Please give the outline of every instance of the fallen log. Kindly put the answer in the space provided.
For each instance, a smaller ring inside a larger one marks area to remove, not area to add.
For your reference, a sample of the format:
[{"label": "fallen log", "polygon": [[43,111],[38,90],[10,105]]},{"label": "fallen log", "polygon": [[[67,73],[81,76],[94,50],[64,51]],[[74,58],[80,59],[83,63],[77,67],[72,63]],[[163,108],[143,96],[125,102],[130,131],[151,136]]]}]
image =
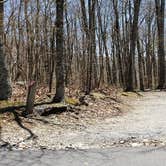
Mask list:
[{"label": "fallen log", "polygon": [[59,114],[68,110],[69,106],[69,105],[62,103],[51,103],[49,104],[45,104],[37,106],[34,107],[33,112],[35,115],[46,116],[53,114]]}]

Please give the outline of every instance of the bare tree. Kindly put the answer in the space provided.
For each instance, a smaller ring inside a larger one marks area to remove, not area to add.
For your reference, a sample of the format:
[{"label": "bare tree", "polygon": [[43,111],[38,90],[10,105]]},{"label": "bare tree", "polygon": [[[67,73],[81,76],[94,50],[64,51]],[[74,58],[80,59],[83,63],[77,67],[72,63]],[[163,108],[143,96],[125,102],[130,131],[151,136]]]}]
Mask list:
[{"label": "bare tree", "polygon": [[159,83],[158,87],[159,89],[163,89],[165,85],[165,59],[164,42],[164,23],[165,17],[164,19],[165,7],[165,0],[155,0],[156,10],[157,23],[158,31],[158,62],[159,70],[158,68],[159,74]]},{"label": "bare tree", "polygon": [[4,6],[3,1],[0,1],[0,100],[7,100],[11,95],[11,89],[8,79],[8,73],[5,63],[5,58],[3,48],[3,22],[4,18],[3,20],[4,12]]},{"label": "bare tree", "polygon": [[53,102],[60,102],[64,100],[64,95],[65,91],[64,86],[65,86],[64,73],[64,59],[65,61],[64,52],[64,33],[64,28],[63,30],[64,24],[64,0],[56,0],[56,92],[55,96],[53,100]]},{"label": "bare tree", "polygon": [[133,20],[131,25],[130,40],[130,49],[129,64],[128,79],[127,84],[126,91],[134,91],[134,89],[135,83],[134,85],[135,77],[135,52],[136,44],[138,33],[138,21],[140,8],[141,0],[134,0],[134,13]]}]

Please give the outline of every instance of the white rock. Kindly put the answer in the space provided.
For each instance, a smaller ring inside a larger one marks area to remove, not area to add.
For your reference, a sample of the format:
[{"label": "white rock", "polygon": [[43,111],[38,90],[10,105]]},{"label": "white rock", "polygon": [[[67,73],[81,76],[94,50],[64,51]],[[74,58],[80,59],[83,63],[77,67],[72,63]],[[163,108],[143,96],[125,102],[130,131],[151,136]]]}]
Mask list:
[{"label": "white rock", "polygon": [[123,144],[126,142],[123,140],[122,140],[118,143]]},{"label": "white rock", "polygon": [[148,143],[150,141],[147,139],[143,139],[144,144],[145,143]]},{"label": "white rock", "polygon": [[140,143],[131,143],[131,146],[134,147],[140,147],[144,144]]}]

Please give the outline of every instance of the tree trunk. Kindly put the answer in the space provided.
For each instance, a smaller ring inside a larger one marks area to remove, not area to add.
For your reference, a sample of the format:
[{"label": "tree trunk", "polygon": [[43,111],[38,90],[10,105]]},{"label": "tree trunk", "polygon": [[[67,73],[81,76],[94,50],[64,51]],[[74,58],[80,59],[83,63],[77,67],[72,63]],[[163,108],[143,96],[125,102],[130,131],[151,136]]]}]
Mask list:
[{"label": "tree trunk", "polygon": [[135,0],[134,3],[134,14],[133,21],[131,25],[132,27],[131,26],[130,42],[130,48],[129,65],[128,78],[126,91],[134,91],[135,75],[135,52],[136,44],[138,33],[138,24],[139,12],[140,8],[141,0]]},{"label": "tree trunk", "polygon": [[164,42],[164,19],[165,21],[164,17],[165,5],[165,0],[155,0],[156,8],[157,25],[158,29],[158,64],[159,70],[158,68],[159,72],[159,80],[158,89],[163,89],[165,85],[165,59]]},{"label": "tree trunk", "polygon": [[4,7],[3,2],[0,2],[0,100],[7,100],[11,95],[11,87],[8,80],[8,73],[5,63],[5,58],[3,50],[3,25]]},{"label": "tree trunk", "polygon": [[53,97],[53,102],[60,102],[64,100],[65,87],[64,86],[65,82],[64,77],[64,59],[65,61],[64,52],[64,39],[63,35],[64,19],[63,17],[64,13],[64,0],[56,0],[56,94],[54,98]]}]

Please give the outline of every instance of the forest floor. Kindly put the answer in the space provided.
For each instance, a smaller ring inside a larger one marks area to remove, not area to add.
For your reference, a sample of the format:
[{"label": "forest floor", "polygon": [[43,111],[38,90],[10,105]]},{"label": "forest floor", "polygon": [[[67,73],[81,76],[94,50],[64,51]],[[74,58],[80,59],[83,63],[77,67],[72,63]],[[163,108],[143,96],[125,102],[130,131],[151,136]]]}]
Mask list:
[{"label": "forest floor", "polygon": [[[166,92],[155,92],[133,93],[124,93],[110,89],[105,90],[95,91],[85,99],[86,103],[78,106],[73,106],[72,110],[59,114],[55,114],[47,116],[41,116],[37,115],[26,117],[21,116],[20,111],[12,112],[8,112],[0,115],[1,127],[1,139],[0,143],[1,147],[13,149],[29,149],[27,148],[36,149],[80,149],[99,148],[122,147],[159,146],[166,146]],[[39,96],[44,93],[45,89],[40,89],[37,94],[37,100],[39,101],[45,99],[46,101],[49,95],[45,95],[42,99]],[[18,102],[19,98],[20,97],[24,96],[24,90],[18,90],[21,94],[13,99],[14,102]],[[68,93],[69,97],[73,96]]]}]

